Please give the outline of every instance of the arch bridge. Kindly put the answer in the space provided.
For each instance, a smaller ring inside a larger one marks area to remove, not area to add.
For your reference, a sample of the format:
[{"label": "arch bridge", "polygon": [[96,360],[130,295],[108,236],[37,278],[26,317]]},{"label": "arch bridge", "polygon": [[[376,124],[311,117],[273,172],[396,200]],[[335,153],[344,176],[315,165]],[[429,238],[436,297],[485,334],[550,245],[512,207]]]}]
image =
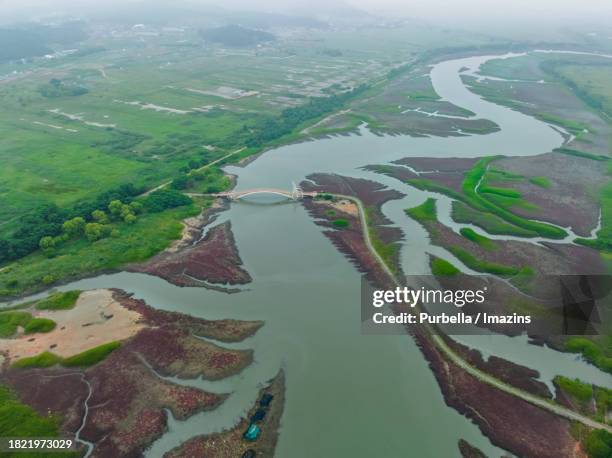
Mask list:
[{"label": "arch bridge", "polygon": [[305,192],[297,185],[294,182],[291,190],[276,188],[255,188],[237,191],[232,191],[210,194],[211,196],[226,198],[233,200],[238,200],[252,195],[265,194],[279,195],[288,199],[296,200],[300,200],[304,197],[315,197],[318,192]]}]

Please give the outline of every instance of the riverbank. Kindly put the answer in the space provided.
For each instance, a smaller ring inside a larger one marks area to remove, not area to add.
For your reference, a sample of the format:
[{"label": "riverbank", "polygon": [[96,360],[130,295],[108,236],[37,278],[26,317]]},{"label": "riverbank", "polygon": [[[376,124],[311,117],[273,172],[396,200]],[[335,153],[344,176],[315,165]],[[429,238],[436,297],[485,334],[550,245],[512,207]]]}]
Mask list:
[{"label": "riverbank", "polygon": [[[126,270],[134,272],[140,272],[158,276],[178,286],[206,286],[207,283],[236,285],[249,283],[252,279],[248,272],[242,267],[243,264],[237,249],[231,228],[231,223],[228,221],[207,229],[204,236],[193,235],[191,244],[183,244],[172,251],[166,250],[143,264],[129,266]],[[207,221],[202,221],[201,226],[192,228],[196,234],[202,234]]]},{"label": "riverbank", "polygon": [[[204,337],[227,342],[238,342],[254,334],[264,323],[232,320],[209,321],[182,314],[158,310],[120,290],[99,290],[81,293],[88,299],[74,305],[73,312],[94,307],[88,296],[97,295],[112,300],[115,305],[138,318],[131,321],[133,334],[124,336],[109,354],[100,355],[94,354],[95,347],[73,362],[70,357],[55,361],[49,357],[34,357],[15,365],[15,357],[6,354],[0,379],[0,383],[7,386],[17,394],[21,402],[33,408],[41,417],[60,418],[59,428],[65,436],[70,437],[78,433],[81,439],[93,444],[93,456],[123,456],[141,453],[167,430],[167,409],[177,419],[184,420],[202,411],[214,409],[226,400],[227,394],[217,394],[172,382],[168,377],[187,378],[203,377],[212,380],[223,379],[239,373],[253,361],[252,351],[226,349],[202,339]],[[107,324],[115,325],[120,313],[102,314],[98,322],[85,323],[83,327],[90,336],[82,343],[86,345],[114,337],[106,330]],[[63,335],[57,335],[56,343],[49,346],[46,355],[51,355],[55,348],[61,349],[75,342],[62,342]],[[34,333],[29,342],[35,345],[39,335]]]},{"label": "riverbank", "polygon": [[[282,369],[278,375],[271,380],[260,390],[255,403],[233,428],[210,435],[194,437],[179,447],[165,454],[163,458],[192,458],[206,456],[212,456],[220,458],[233,458],[242,456],[272,458],[278,438],[280,423],[284,408],[285,386],[285,377]],[[261,431],[255,440],[248,441],[244,437],[244,433],[248,430],[250,425],[255,425]],[[244,455],[251,452],[253,455]]]}]

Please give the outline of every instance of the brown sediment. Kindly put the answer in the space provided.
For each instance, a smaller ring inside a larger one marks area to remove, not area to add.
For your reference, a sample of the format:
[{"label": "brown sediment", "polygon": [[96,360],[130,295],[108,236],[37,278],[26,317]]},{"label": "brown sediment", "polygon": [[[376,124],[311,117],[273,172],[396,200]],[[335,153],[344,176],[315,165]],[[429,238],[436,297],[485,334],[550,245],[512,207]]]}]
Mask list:
[{"label": "brown sediment", "polygon": [[443,158],[421,157],[406,157],[392,162],[393,163],[410,167],[418,172],[427,172],[427,177],[429,178],[431,172],[444,173],[463,173],[471,169],[478,160],[478,158],[461,158],[455,157]]},{"label": "brown sediment", "polygon": [[577,441],[573,438],[570,432],[571,423],[567,420],[498,389],[491,385],[482,382],[447,360],[431,342],[422,330],[418,329],[413,333],[417,343],[427,360],[440,386],[447,404],[472,420],[491,441],[495,445],[503,448],[519,456],[546,458],[570,457],[574,455]]},{"label": "brown sediment", "polygon": [[[150,312],[142,314],[147,326],[125,344],[124,348],[141,356],[157,371],[164,375],[172,375],[183,378],[193,378],[200,376],[209,379],[219,379],[238,373],[252,362],[253,355],[251,350],[233,350],[225,349],[197,337],[198,333],[202,336],[211,336],[209,329],[214,326],[214,322],[175,313],[154,310],[140,300],[134,299],[122,292],[115,291],[116,296],[125,307],[148,308]],[[249,322],[243,323],[227,320],[220,322],[219,331],[213,335],[222,336],[226,335],[225,341],[239,341],[239,337],[251,335],[261,326],[261,322]]]},{"label": "brown sediment", "polygon": [[[536,156],[505,158],[495,161],[495,168],[527,177],[547,177],[550,183],[550,187],[542,187],[532,183],[527,179],[512,183],[510,186],[520,192],[525,200],[536,205],[537,209],[530,209],[517,206],[512,208],[512,212],[527,218],[533,218],[573,229],[576,234],[587,238],[597,225],[600,208],[600,204],[597,198],[597,190],[608,182],[609,178],[606,174],[606,168],[600,162],[558,153],[548,153]],[[499,186],[509,186],[506,182]]]},{"label": "brown sediment", "polygon": [[485,454],[481,450],[476,447],[472,446],[470,443],[463,439],[460,439],[458,442],[459,451],[460,451],[462,458],[487,458]]},{"label": "brown sediment", "polygon": [[144,301],[133,298],[132,295],[118,289],[113,289],[113,297],[119,301],[124,308],[138,312],[141,316],[144,322],[154,327],[166,324],[170,324],[187,329],[193,334],[199,336],[225,342],[239,342],[250,336],[254,335],[257,330],[263,326],[264,321],[243,321],[230,319],[216,320],[212,321],[194,317],[180,313],[161,310],[149,306]]},{"label": "brown sediment", "polygon": [[220,284],[246,284],[252,280],[248,272],[242,268],[242,261],[235,245],[230,222],[225,222],[210,229],[205,237],[188,246],[173,252],[165,251],[155,256],[145,263],[130,266],[127,270],[146,273],[160,277],[178,286],[203,286],[206,282]]},{"label": "brown sediment", "polygon": [[[341,211],[338,207],[329,201],[308,199],[304,201],[304,205],[312,217],[316,219],[317,224],[326,228],[323,232],[325,236],[329,238],[335,247],[349,259],[361,273],[363,273],[370,282],[381,287],[385,285],[392,286],[392,282],[388,275],[378,262],[371,254],[363,238],[363,231],[360,218],[355,215]],[[348,223],[348,227],[340,229],[336,229],[333,225],[332,221],[338,218],[345,219]],[[327,213],[331,209],[337,212],[332,217]]]},{"label": "brown sediment", "polygon": [[486,362],[482,357],[480,351],[470,348],[456,341],[445,335],[442,336],[449,347],[463,359],[471,365],[485,372],[506,383],[537,396],[548,398],[552,398],[552,395],[547,385],[537,379],[540,375],[538,371],[512,362],[496,356],[492,354]]},{"label": "brown sediment", "polygon": [[[194,437],[166,454],[163,458],[194,458],[204,457],[227,458],[238,458],[248,450],[253,450],[257,457],[273,457],[278,437],[278,431],[284,406],[285,386],[283,370],[277,376],[273,379],[260,391],[257,402],[249,411],[245,417],[241,419],[237,425],[230,429],[214,434]],[[261,428],[261,433],[258,439],[253,442],[248,441],[242,437],[251,422],[250,419],[260,407],[259,402],[264,394],[271,394],[273,398],[266,412],[265,418],[256,424]]]},{"label": "brown sediment", "polygon": [[[80,437],[95,444],[93,456],[140,456],[146,447],[163,434],[167,427],[166,408],[178,419],[183,420],[203,410],[216,408],[228,395],[212,394],[196,388],[179,385],[163,379],[159,374],[181,377],[218,379],[236,374],[253,361],[253,351],[225,349],[201,339],[197,335],[211,337],[227,341],[238,341],[254,333],[261,326],[261,322],[240,322],[233,320],[209,321],[175,313],[156,310],[120,290],[112,290],[112,299],[131,312],[139,315],[138,323],[141,327],[135,335],[123,340],[121,346],[99,363],[89,368],[75,368],[19,369],[6,365],[0,377],[0,382],[11,387],[22,402],[31,406],[42,415],[57,415],[61,420],[61,432],[68,436],[75,434],[84,416],[86,400],[91,386],[91,396],[87,402],[89,413]],[[97,331],[92,324],[92,333]]]}]

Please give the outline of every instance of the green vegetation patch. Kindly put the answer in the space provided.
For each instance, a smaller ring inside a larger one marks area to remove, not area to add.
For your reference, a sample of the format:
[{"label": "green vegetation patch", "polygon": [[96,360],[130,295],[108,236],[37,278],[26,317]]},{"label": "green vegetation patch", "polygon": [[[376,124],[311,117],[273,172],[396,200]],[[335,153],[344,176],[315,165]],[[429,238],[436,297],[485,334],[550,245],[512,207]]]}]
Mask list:
[{"label": "green vegetation patch", "polygon": [[485,198],[478,193],[476,189],[478,185],[484,177],[488,164],[497,157],[488,157],[479,160],[471,170],[466,173],[462,185],[463,192],[469,205],[478,210],[487,211],[496,215],[508,222],[519,227],[535,232],[544,237],[556,239],[562,239],[568,235],[563,229],[547,224],[529,220],[516,215]]},{"label": "green vegetation patch", "polygon": [[502,276],[514,276],[519,274],[524,269],[490,262],[479,259],[467,251],[459,247],[453,246],[448,248],[452,253],[468,267],[479,272],[484,272]]},{"label": "green vegetation patch", "polygon": [[460,233],[462,236],[488,250],[492,250],[496,248],[494,241],[490,239],[477,233],[471,228],[461,228]]},{"label": "green vegetation patch", "polygon": [[46,298],[37,302],[35,307],[40,310],[63,310],[72,309],[75,305],[81,293],[81,290],[70,290],[72,291],[60,292],[52,294]]},{"label": "green vegetation patch", "polygon": [[581,403],[587,403],[593,398],[593,390],[592,385],[582,382],[578,379],[572,379],[562,376],[556,376],[554,379],[554,383],[566,393]]},{"label": "green vegetation patch", "polygon": [[510,235],[520,237],[536,237],[537,233],[522,228],[508,223],[501,218],[490,213],[478,211],[459,201],[452,202],[452,216],[453,220],[459,223],[472,224],[481,228],[490,234],[503,235]]},{"label": "green vegetation patch", "polygon": [[521,198],[521,194],[517,191],[513,189],[508,188],[504,188],[489,186],[482,186],[479,188],[479,192],[485,194],[493,194],[498,195],[504,197],[517,198]]},{"label": "green vegetation patch", "polygon": [[89,367],[103,360],[112,352],[121,346],[121,342],[117,341],[113,341],[93,348],[73,356],[66,358],[61,361],[61,364],[66,367]]},{"label": "green vegetation patch", "polygon": [[436,92],[432,89],[428,91],[417,91],[408,93],[407,96],[410,100],[417,101],[439,101],[440,98]]},{"label": "green vegetation patch", "polygon": [[24,327],[24,334],[43,333],[49,332],[55,328],[56,324],[53,320],[42,318],[33,318],[31,314],[27,312],[17,311],[9,311],[5,312],[0,312],[0,338],[11,338],[17,331],[18,327]]},{"label": "green vegetation patch", "polygon": [[338,219],[333,220],[332,223],[335,227],[341,228],[345,228],[349,227],[349,221],[348,221],[345,219],[338,218]]},{"label": "green vegetation patch", "polygon": [[[53,415],[45,416],[41,416],[32,408],[20,402],[12,391],[6,386],[0,384],[0,437],[57,437],[59,433],[59,419]],[[17,453],[13,455],[4,454],[3,456],[29,457],[36,456],[42,456],[39,454]],[[62,454],[53,454],[53,456],[67,456]]]},{"label": "green vegetation patch", "polygon": [[51,352],[44,352],[38,355],[32,357],[19,359],[12,364],[13,367],[22,369],[27,368],[47,368],[59,364],[65,367],[89,367],[98,363],[105,359],[108,355],[121,346],[121,342],[117,341],[113,341],[90,349],[67,358],[63,358]]},{"label": "green vegetation patch", "polygon": [[[400,248],[399,244],[395,242],[388,243],[383,241],[378,235],[375,229],[368,224],[368,232],[373,248],[379,255],[390,270],[395,274],[399,274],[398,260]],[[375,219],[371,215],[372,211],[370,208],[366,208],[365,211],[366,221],[371,221]]]},{"label": "green vegetation patch", "polygon": [[579,137],[585,132],[593,130],[589,126],[583,123],[573,120],[569,120],[552,114],[546,113],[536,113],[535,116],[544,121],[548,123],[559,125],[577,137]]},{"label": "green vegetation patch", "polygon": [[60,363],[62,360],[62,358],[55,354],[50,352],[44,352],[40,354],[32,357],[19,359],[12,364],[13,367],[22,369],[29,368],[45,368],[53,366]]},{"label": "green vegetation patch", "polygon": [[610,458],[612,455],[612,434],[604,430],[591,430],[584,440],[584,447],[590,458]]},{"label": "green vegetation patch", "polygon": [[592,340],[582,337],[571,337],[565,341],[565,350],[572,353],[581,353],[584,358],[605,372],[612,374],[612,357],[606,356],[602,344],[597,343]]},{"label": "green vegetation patch", "polygon": [[46,333],[51,331],[56,328],[56,324],[53,320],[45,318],[33,318],[25,325],[24,330],[25,334],[42,333]]},{"label": "green vegetation patch", "polygon": [[537,177],[533,177],[529,178],[529,181],[533,184],[543,188],[550,188],[551,184],[550,180],[546,177],[542,176],[535,176]]},{"label": "green vegetation patch", "polygon": [[573,156],[578,157],[584,158],[596,161],[604,162],[610,160],[610,158],[606,156],[594,154],[574,149],[565,147],[561,147],[554,150],[555,152]]},{"label": "green vegetation patch", "polygon": [[421,223],[429,221],[437,221],[436,199],[432,198],[428,198],[424,203],[418,206],[405,210],[406,214]]},{"label": "green vegetation patch", "polygon": [[12,311],[0,313],[0,338],[8,338],[12,336],[16,333],[18,326],[25,327],[32,318],[31,314],[26,312]]},{"label": "green vegetation patch", "polygon": [[435,257],[430,262],[432,274],[435,276],[452,276],[461,273],[459,269],[449,262],[443,259]]}]

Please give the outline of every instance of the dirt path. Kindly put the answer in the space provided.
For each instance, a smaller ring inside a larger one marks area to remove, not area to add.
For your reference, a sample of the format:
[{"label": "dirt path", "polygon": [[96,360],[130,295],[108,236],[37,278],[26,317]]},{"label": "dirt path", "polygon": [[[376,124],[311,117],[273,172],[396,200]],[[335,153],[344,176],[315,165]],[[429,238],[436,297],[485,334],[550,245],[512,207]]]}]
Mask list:
[{"label": "dirt path", "polygon": [[[194,169],[188,173],[190,174],[195,172],[204,170],[230,157],[243,151],[247,147],[243,147],[228,153],[228,154],[209,163],[197,169]],[[140,196],[146,196],[156,191],[164,188],[171,184],[173,180],[169,180],[145,192]]]}]

